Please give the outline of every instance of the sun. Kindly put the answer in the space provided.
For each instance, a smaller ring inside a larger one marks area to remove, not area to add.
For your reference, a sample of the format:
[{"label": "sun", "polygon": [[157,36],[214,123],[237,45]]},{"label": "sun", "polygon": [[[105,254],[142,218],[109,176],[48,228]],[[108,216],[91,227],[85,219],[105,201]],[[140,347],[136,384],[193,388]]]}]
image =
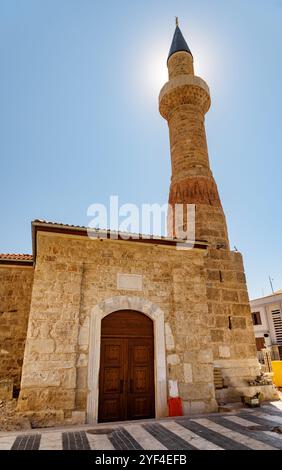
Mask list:
[{"label": "sun", "polygon": [[151,56],[147,57],[146,67],[144,71],[144,78],[145,84],[151,93],[158,94],[160,90],[163,86],[168,80],[168,73],[166,61],[167,57],[167,52],[164,48],[150,51],[150,55]]},{"label": "sun", "polygon": [[150,98],[158,96],[159,93],[164,84],[168,81],[167,59],[168,51],[161,42],[154,42],[153,45],[143,47],[138,56],[134,58],[134,62],[132,70],[132,79],[134,83],[134,87],[138,90],[138,94],[140,94],[142,99]]}]

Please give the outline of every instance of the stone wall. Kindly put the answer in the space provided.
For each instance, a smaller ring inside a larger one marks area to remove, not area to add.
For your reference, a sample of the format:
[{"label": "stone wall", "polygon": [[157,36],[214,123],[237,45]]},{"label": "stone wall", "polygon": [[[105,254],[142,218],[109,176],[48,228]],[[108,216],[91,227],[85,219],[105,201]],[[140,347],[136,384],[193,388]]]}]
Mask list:
[{"label": "stone wall", "polygon": [[[37,257],[33,292],[19,406],[22,412],[39,411],[47,407],[64,412],[64,417],[69,417],[74,410],[86,410],[88,387],[89,327],[91,313],[96,305],[107,299],[121,295],[135,295],[152,303],[162,309],[165,319],[167,366],[167,379],[177,381],[179,392],[183,400],[185,412],[215,410],[216,406],[213,382],[213,360],[210,342],[211,338],[206,321],[208,313],[204,260],[207,250],[177,250],[173,247],[166,247],[150,244],[105,240],[92,240],[85,238],[52,234],[41,233],[37,235]],[[143,284],[142,291],[122,290],[117,288],[117,273],[138,274],[143,276]]]},{"label": "stone wall", "polygon": [[33,280],[33,267],[10,266],[1,265],[0,268],[0,379],[13,379],[14,389],[19,389],[27,328]]},{"label": "stone wall", "polygon": [[[86,237],[53,233],[37,232],[37,257],[20,396],[18,406],[20,411],[37,419],[48,410],[53,422],[70,422],[75,414],[85,412],[92,392],[89,377],[92,373],[88,358],[100,353],[90,335],[90,326],[97,307],[119,297],[134,296],[145,304],[154,305],[164,313],[166,376],[168,389],[170,380],[176,382],[185,414],[213,411],[217,409],[213,379],[214,365],[221,368],[226,388],[220,393],[220,400],[233,400],[249,390],[247,381],[255,378],[259,371],[241,254],[222,249],[203,249],[181,250],[171,247],[148,243],[113,240],[92,240]],[[138,281],[135,291],[119,285],[120,274],[142,275],[142,284]],[[41,423],[47,424],[43,416]]]},{"label": "stone wall", "polygon": [[[242,257],[240,253],[222,249],[209,249],[208,255],[205,259],[207,282],[207,294],[208,308],[207,323],[210,328],[214,365],[221,369],[224,384],[224,388],[216,393],[220,401],[230,402],[239,400],[242,395],[250,396],[260,390],[249,386],[247,382],[261,373],[258,361],[246,282]],[[277,393],[273,386],[264,386],[264,395],[266,399],[277,398]]]}]

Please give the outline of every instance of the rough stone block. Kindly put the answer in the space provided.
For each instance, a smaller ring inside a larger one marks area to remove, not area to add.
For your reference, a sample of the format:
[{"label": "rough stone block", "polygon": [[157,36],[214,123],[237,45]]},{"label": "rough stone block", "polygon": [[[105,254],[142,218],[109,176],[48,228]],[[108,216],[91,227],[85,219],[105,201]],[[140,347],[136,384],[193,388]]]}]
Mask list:
[{"label": "rough stone block", "polygon": [[198,355],[198,351],[185,351],[184,354],[184,362],[187,363],[193,363],[197,361]]},{"label": "rough stone block", "polygon": [[40,411],[32,412],[34,411],[21,412],[20,415],[27,418],[30,422],[32,428],[40,428],[58,426],[64,424],[64,410],[43,410],[45,411]]},{"label": "rough stone block", "polygon": [[84,411],[72,411],[71,416],[71,418],[65,419],[65,424],[72,425],[81,425],[85,424],[86,418],[86,412]]},{"label": "rough stone block", "polygon": [[182,405],[183,415],[185,416],[189,416],[191,413],[191,401],[183,400],[182,401]]},{"label": "rough stone block", "polygon": [[220,290],[216,288],[208,287],[207,290],[207,299],[210,300],[219,301],[220,297]]},{"label": "rough stone block", "polygon": [[215,329],[213,330],[211,330],[211,341],[214,342],[223,342],[224,338],[224,332],[223,330]]},{"label": "rough stone block", "polygon": [[76,385],[76,369],[74,366],[72,369],[62,370],[60,370],[61,381],[61,385],[63,389],[75,389]]},{"label": "rough stone block", "polygon": [[216,316],[215,321],[215,326],[218,328],[228,328],[229,322],[228,317],[222,315],[220,316]]},{"label": "rough stone block", "polygon": [[11,400],[13,397],[13,380],[11,379],[1,379],[0,382],[0,400]]},{"label": "rough stone block", "polygon": [[86,389],[87,385],[87,379],[88,371],[87,367],[78,367],[77,370],[77,374],[76,387],[79,389]]},{"label": "rough stone block", "polygon": [[46,353],[53,353],[55,349],[55,341],[52,339],[30,339],[28,344],[31,352]]},{"label": "rough stone block", "polygon": [[212,349],[204,349],[200,351],[199,351],[197,355],[197,362],[205,364],[208,364],[213,362],[213,356]]},{"label": "rough stone block", "polygon": [[209,383],[213,383],[213,369],[212,365],[198,364],[194,364],[193,369],[193,374],[194,382],[197,383],[202,383],[200,382]]},{"label": "rough stone block", "polygon": [[237,280],[239,283],[243,283],[246,284],[246,277],[244,273],[245,272],[237,272],[236,276]]},{"label": "rough stone block", "polygon": [[50,409],[63,410],[73,410],[75,401],[75,390],[65,390],[60,387],[52,387],[50,388],[29,388],[21,389],[17,407],[19,411],[23,412],[28,411],[39,411],[46,409],[47,403],[49,408]]},{"label": "rough stone block", "polygon": [[214,384],[212,383],[201,383],[195,384],[197,383],[189,384],[179,383],[179,394],[183,400],[198,400],[196,399],[208,400],[214,398],[215,393],[214,388]]},{"label": "rough stone block", "polygon": [[179,364],[181,363],[174,365],[169,365],[169,378],[173,380],[179,381],[183,381],[184,380],[183,371],[183,364]]},{"label": "rough stone block", "polygon": [[180,359],[178,355],[176,354],[171,354],[167,356],[167,363],[170,365],[175,365],[180,363]]},{"label": "rough stone block", "polygon": [[183,368],[184,366],[184,382],[187,383],[192,383],[193,381],[192,365],[188,363],[184,363]]},{"label": "rough stone block", "polygon": [[259,363],[257,357],[247,358],[245,357],[241,359],[221,359],[217,360],[215,366],[224,369],[240,369],[241,367],[245,368],[258,367]]},{"label": "rough stone block", "polygon": [[83,353],[81,353],[78,358],[77,363],[77,367],[86,367],[88,363],[88,355],[87,355]]},{"label": "rough stone block", "polygon": [[191,401],[190,408],[191,415],[192,414],[198,414],[205,413],[206,409],[206,403],[203,401]]},{"label": "rough stone block", "polygon": [[247,303],[249,302],[249,298],[247,290],[241,290],[239,294],[240,299],[240,303]]},{"label": "rough stone block", "polygon": [[239,302],[238,295],[237,291],[233,290],[224,290],[226,289],[222,290],[222,299],[223,301],[234,302]]},{"label": "rough stone block", "polygon": [[219,357],[222,358],[229,358],[231,354],[230,353],[230,347],[228,346],[223,345],[219,345]]},{"label": "rough stone block", "polygon": [[232,328],[235,328],[246,329],[246,319],[243,317],[235,317],[233,318],[232,319]]},{"label": "rough stone block", "polygon": [[207,270],[207,279],[211,281],[218,281],[219,283],[220,279],[220,275],[219,270]]},{"label": "rough stone block", "polygon": [[252,375],[249,367],[237,367],[239,368],[233,367],[235,368],[223,369],[222,370],[222,375],[225,377],[248,377]]},{"label": "rough stone block", "polygon": [[87,390],[83,390],[77,389],[76,391],[75,404],[75,408],[78,409],[82,410],[86,410],[87,404]]},{"label": "rough stone block", "polygon": [[62,337],[63,338],[58,338],[56,342],[56,353],[72,353],[76,352],[77,345],[76,342],[72,342],[70,341],[66,338]]},{"label": "rough stone block", "polygon": [[171,351],[175,349],[175,344],[174,339],[171,328],[169,324],[170,323],[165,323],[165,337],[166,347],[167,351]]},{"label": "rough stone block", "polygon": [[232,305],[232,315],[245,316],[249,317],[251,316],[251,312],[249,304],[236,304]]},{"label": "rough stone block", "polygon": [[81,350],[87,350],[89,342],[89,330],[90,324],[89,317],[87,317],[84,322],[79,331],[78,343]]},{"label": "rough stone block", "polygon": [[29,372],[24,371],[23,375],[23,379],[26,387],[56,387],[61,385],[61,376],[59,370],[33,370],[35,371],[29,370]]}]

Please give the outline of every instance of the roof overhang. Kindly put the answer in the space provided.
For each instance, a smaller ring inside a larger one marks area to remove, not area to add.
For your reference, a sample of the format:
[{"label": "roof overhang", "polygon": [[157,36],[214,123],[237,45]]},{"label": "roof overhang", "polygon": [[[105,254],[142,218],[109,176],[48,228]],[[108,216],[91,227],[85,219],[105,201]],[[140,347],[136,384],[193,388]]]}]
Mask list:
[{"label": "roof overhang", "polygon": [[282,293],[274,293],[274,294],[256,299],[250,300],[250,306],[253,307],[260,307],[272,304],[281,303],[282,301]]},{"label": "roof overhang", "polygon": [[96,229],[92,229],[88,227],[82,226],[67,225],[58,223],[49,222],[38,220],[34,220],[32,223],[32,235],[33,255],[34,261],[36,260],[37,248],[37,232],[47,232],[85,237],[89,237],[89,239],[96,239],[116,241],[128,243],[151,244],[157,246],[163,246],[178,247],[184,249],[195,249],[206,250],[208,246],[208,241],[193,241],[174,238],[164,237],[125,232],[119,232],[108,230]]},{"label": "roof overhang", "polygon": [[31,254],[30,257],[28,260],[27,258],[25,259],[17,258],[17,256],[13,257],[9,256],[10,257],[5,257],[5,255],[2,255],[0,258],[0,266],[19,266],[23,267],[24,266],[33,267],[33,258]]}]

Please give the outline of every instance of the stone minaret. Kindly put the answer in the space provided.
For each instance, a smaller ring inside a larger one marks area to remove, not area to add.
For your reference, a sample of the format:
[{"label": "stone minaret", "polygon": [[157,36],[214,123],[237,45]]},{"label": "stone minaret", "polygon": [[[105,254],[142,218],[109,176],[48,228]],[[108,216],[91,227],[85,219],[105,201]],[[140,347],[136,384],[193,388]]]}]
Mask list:
[{"label": "stone minaret", "polygon": [[[225,218],[216,184],[210,168],[205,129],[205,115],[211,104],[209,88],[205,81],[194,75],[193,56],[178,26],[177,22],[175,31],[167,62],[169,76],[169,80],[162,89],[159,96],[159,107],[161,115],[167,120],[169,128],[172,172],[169,197],[170,210],[168,216],[168,235],[182,238],[179,234],[187,229],[187,204],[195,205],[195,239],[200,240],[206,240],[213,246],[225,248],[229,247],[228,237]],[[176,210],[176,204],[182,204],[184,216],[180,218]],[[188,224],[194,221],[188,217]]]},{"label": "stone minaret", "polygon": [[[208,343],[212,349],[214,365],[220,368],[224,381],[225,387],[217,398],[231,401],[242,392],[242,386],[248,392],[246,378],[252,379],[259,371],[255,343],[242,257],[240,253],[230,251],[225,217],[214,178],[210,168],[205,130],[205,116],[211,104],[208,85],[200,78],[194,75],[193,56],[177,24],[167,62],[169,75],[169,80],[160,91],[159,106],[161,115],[167,120],[169,128],[172,172],[169,199],[170,209],[168,216],[168,235],[179,237],[179,228],[182,233],[192,224],[191,213],[186,211],[186,207],[195,208],[195,240],[207,240],[208,246],[203,266],[206,279],[207,310],[203,310],[204,321],[209,330]],[[184,218],[179,218],[178,205],[184,206]]]}]

